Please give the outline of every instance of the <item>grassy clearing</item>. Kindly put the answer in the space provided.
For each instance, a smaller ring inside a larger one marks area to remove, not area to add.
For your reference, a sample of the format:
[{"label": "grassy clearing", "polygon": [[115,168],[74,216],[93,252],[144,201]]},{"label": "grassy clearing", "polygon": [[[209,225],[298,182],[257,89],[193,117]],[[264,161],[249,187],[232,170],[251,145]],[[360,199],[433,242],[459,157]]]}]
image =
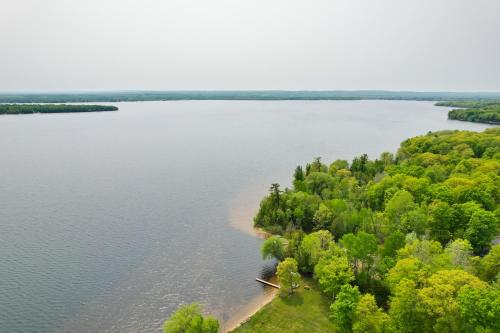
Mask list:
[{"label": "grassy clearing", "polygon": [[[321,293],[314,280],[308,278],[304,278],[298,291],[293,295],[282,297],[276,296],[274,300],[254,315],[245,323],[233,331],[232,333],[259,332],[334,332],[333,324],[328,319],[329,306],[331,302],[328,298]],[[303,288],[307,285],[309,289]]]}]

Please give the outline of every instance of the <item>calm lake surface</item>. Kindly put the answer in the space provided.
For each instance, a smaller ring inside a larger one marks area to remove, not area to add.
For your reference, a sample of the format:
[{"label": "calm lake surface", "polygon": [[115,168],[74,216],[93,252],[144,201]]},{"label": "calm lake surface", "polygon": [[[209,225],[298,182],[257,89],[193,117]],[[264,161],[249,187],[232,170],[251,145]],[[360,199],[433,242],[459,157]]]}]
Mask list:
[{"label": "calm lake surface", "polygon": [[238,224],[249,224],[260,199],[272,182],[289,185],[294,167],[321,155],[326,162],[339,158],[349,159],[364,152],[375,158],[383,151],[395,151],[401,141],[411,136],[441,129],[465,129],[482,131],[486,125],[446,120],[448,108],[434,107],[432,102],[398,101],[173,101],[115,103],[121,110],[116,112],[0,116],[0,332],[158,332],[164,320],[180,304],[197,301],[205,305],[206,310],[226,321],[265,290],[254,278],[271,270],[272,263],[260,260],[259,247],[262,240],[240,230]]}]

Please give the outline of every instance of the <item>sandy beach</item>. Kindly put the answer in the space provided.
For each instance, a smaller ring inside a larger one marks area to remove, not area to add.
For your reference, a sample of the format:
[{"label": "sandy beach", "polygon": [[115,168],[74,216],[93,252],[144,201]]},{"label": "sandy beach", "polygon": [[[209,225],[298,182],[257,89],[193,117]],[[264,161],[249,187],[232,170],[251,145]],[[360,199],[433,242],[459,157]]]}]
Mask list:
[{"label": "sandy beach", "polygon": [[[252,185],[242,190],[239,195],[235,197],[230,209],[229,216],[230,223],[232,227],[244,233],[263,239],[271,235],[260,228],[253,227],[253,217],[258,209],[260,201],[265,194],[265,187]],[[225,333],[233,330],[242,324],[246,321],[263,307],[273,300],[278,290],[274,288],[266,286],[263,293],[255,297],[226,321],[221,323],[221,331]],[[274,276],[268,280],[277,284],[277,279]],[[256,278],[258,273],[256,271]],[[255,283],[260,283],[256,281]]]},{"label": "sandy beach", "polygon": [[265,293],[262,294],[252,299],[251,301],[228,320],[221,325],[222,330],[221,331],[225,333],[230,332],[248,320],[252,316],[256,313],[263,307],[272,301],[277,294],[277,289],[271,287],[267,287]]}]

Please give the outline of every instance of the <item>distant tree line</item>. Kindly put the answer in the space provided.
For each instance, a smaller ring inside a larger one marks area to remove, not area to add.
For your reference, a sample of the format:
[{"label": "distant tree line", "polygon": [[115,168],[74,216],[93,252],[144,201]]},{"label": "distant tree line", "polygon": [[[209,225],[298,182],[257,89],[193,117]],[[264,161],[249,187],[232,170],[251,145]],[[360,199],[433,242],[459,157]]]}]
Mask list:
[{"label": "distant tree line", "polygon": [[500,124],[500,101],[492,101],[483,100],[479,101],[465,101],[443,102],[437,103],[438,106],[444,106],[459,107],[463,109],[456,109],[449,111],[448,116],[449,119],[456,120],[487,123],[496,124]]},{"label": "distant tree line", "polygon": [[22,114],[45,113],[57,113],[80,112],[87,112],[110,111],[115,111],[119,109],[115,106],[101,105],[77,105],[55,104],[0,104],[0,114]]},{"label": "distant tree line", "polygon": [[384,100],[410,100],[439,101],[488,100],[500,100],[500,93],[488,92],[433,92],[371,91],[367,90],[363,91],[294,91],[265,90],[263,91],[253,90],[251,91],[128,91],[73,93],[20,93],[14,94],[0,93],[0,103],[58,103],[105,102],[138,101],[196,100],[361,100],[365,99]]}]

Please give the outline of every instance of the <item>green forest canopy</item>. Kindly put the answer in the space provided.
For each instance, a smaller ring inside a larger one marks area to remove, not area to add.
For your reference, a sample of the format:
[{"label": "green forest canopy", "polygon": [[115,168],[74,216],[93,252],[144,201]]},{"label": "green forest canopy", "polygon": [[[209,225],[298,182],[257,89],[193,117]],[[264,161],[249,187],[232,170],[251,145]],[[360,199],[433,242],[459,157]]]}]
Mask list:
[{"label": "green forest canopy", "polygon": [[442,131],[412,138],[403,142],[396,155],[384,152],[379,159],[371,160],[365,155],[356,158],[350,163],[340,159],[326,166],[319,157],[303,168],[299,165],[294,172],[293,188],[281,189],[278,184],[272,184],[269,195],[263,199],[254,221],[256,225],[283,237],[283,249],[272,248],[267,253],[276,253],[283,258],[294,257],[302,274],[312,274],[324,292],[331,297],[331,318],[339,332],[500,332],[500,288],[498,277],[500,266],[500,245],[492,246],[492,241],[498,233],[500,211],[499,206],[500,178],[500,128],[490,128],[481,133],[466,131]]},{"label": "green forest canopy", "polygon": [[448,116],[449,119],[466,121],[487,123],[500,124],[500,101],[494,101],[483,100],[479,101],[454,101],[437,103],[438,106],[444,106],[459,107],[463,109],[456,109],[449,111]]}]

